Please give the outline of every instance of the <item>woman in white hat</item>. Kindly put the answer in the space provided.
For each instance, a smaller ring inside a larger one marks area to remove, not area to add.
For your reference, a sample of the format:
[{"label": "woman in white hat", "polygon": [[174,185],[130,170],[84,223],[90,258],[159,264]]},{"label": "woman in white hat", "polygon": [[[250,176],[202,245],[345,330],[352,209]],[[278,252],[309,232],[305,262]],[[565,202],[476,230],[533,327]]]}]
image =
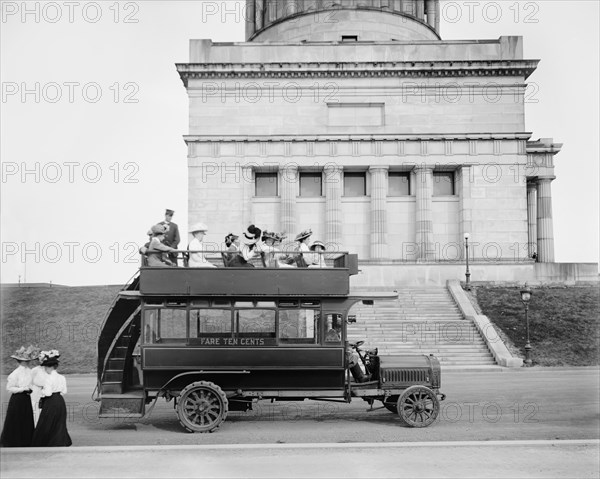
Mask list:
[{"label": "woman in white hat", "polygon": [[203,239],[208,230],[207,226],[203,223],[195,223],[190,229],[190,233],[194,236],[188,247],[189,255],[188,266],[191,267],[209,268],[216,267],[205,256],[204,252],[201,251],[204,249]]},{"label": "woman in white hat", "polygon": [[32,379],[30,363],[34,358],[37,352],[33,346],[26,348],[23,346],[10,357],[18,361],[18,367],[7,377],[7,391],[11,393],[5,417],[5,420],[2,432],[0,436],[0,447],[27,447],[31,446],[34,429],[33,410],[30,396],[31,392],[31,383]]},{"label": "woman in white hat", "polygon": [[308,268],[326,268],[328,267],[325,260],[325,245],[321,240],[316,240],[311,244],[310,249],[313,253],[311,256],[311,263]]},{"label": "woman in white hat", "polygon": [[40,358],[41,366],[44,368],[47,375],[42,389],[41,410],[40,416],[32,438],[32,446],[37,447],[67,447],[73,444],[67,429],[67,414],[66,405],[63,397],[67,392],[67,387],[66,378],[57,372],[60,355],[59,350],[41,351]]}]

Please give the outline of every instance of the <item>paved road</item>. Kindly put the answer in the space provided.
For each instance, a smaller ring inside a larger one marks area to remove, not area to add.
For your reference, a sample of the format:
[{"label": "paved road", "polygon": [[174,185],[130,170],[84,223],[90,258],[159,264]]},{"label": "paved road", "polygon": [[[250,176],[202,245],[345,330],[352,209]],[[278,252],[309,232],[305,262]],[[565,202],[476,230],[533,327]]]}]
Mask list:
[{"label": "paved road", "polygon": [[[316,402],[261,402],[251,413],[232,412],[217,432],[210,434],[188,434],[180,427],[171,404],[160,399],[150,418],[139,420],[116,418],[99,420],[96,416],[99,405],[90,398],[95,382],[94,376],[68,375],[69,430],[75,447],[47,451],[38,449],[2,450],[1,477],[32,477],[43,468],[45,477],[426,477],[599,477],[598,440],[600,436],[599,369],[595,368],[554,369],[533,368],[495,372],[444,372],[442,391],[447,394],[438,422],[427,428],[415,429],[403,426],[395,415],[382,408],[367,413],[367,404],[360,400],[347,404]],[[8,399],[3,395],[3,414]]]},{"label": "paved road", "polygon": [[[397,416],[384,409],[367,412],[368,404],[358,399],[349,404],[308,401],[298,402],[260,402],[253,412],[232,412],[218,430],[211,434],[188,434],[180,427],[171,403],[160,400],[149,418],[141,420],[121,418],[97,419],[98,404],[90,399],[95,380],[94,376],[68,376],[69,394],[65,397],[69,408],[69,430],[75,446],[256,444],[374,442],[529,440],[538,439],[600,439],[599,391],[600,385],[598,367],[563,370],[534,368],[530,370],[483,372],[443,373],[442,391],[447,394],[438,421],[428,428],[416,429],[403,426]],[[7,405],[3,395],[3,412]]]}]

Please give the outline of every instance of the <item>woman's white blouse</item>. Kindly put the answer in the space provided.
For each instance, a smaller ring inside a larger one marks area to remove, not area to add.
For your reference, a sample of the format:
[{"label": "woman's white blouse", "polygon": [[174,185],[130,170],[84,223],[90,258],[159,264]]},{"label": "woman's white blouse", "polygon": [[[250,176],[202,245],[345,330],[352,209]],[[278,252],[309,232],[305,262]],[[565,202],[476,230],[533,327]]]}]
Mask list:
[{"label": "woman's white blouse", "polygon": [[54,393],[60,393],[64,395],[67,394],[67,386],[65,377],[59,374],[54,370],[48,376],[43,387],[42,392],[42,396],[50,396]]},{"label": "woman's white blouse", "polygon": [[[205,257],[204,253],[190,253],[188,265],[191,267],[216,267]],[[188,245],[188,250],[192,251],[197,250],[204,250],[204,244],[195,237]]]},{"label": "woman's white blouse", "polygon": [[20,366],[10,374],[7,379],[7,391],[14,393],[20,393],[31,388],[32,378],[31,369],[25,366],[19,365]]}]

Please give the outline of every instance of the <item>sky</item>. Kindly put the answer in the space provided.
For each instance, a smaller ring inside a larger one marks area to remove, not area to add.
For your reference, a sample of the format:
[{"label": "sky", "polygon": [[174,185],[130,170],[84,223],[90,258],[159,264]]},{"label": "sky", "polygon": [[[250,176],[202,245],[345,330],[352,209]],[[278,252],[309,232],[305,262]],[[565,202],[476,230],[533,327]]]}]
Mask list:
[{"label": "sky", "polygon": [[[189,127],[187,94],[174,65],[187,62],[189,39],[211,39],[216,42],[244,40],[243,7],[236,1],[112,1],[88,2],[40,2],[0,1],[0,81],[2,89],[0,108],[0,154],[2,162],[0,217],[2,256],[1,283],[47,283],[71,285],[124,284],[136,271],[139,264],[137,249],[150,225],[162,219],[165,208],[173,209],[184,239],[187,231],[187,149],[183,139]],[[503,35],[523,35],[525,58],[542,60],[530,79],[526,103],[526,131],[532,132],[532,139],[551,137],[565,146],[555,160],[557,178],[552,185],[556,262],[598,262],[599,118],[599,74],[598,1],[447,1],[442,3],[441,39],[495,39]]]}]

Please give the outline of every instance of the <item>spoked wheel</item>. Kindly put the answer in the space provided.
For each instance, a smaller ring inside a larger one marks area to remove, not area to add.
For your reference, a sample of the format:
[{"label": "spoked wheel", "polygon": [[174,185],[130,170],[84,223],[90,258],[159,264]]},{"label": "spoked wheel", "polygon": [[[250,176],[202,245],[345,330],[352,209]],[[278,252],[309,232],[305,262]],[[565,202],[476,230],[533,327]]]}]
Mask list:
[{"label": "spoked wheel", "polygon": [[190,432],[198,432],[202,433],[215,431],[226,418],[228,411],[228,401],[225,394],[220,387],[211,382],[205,381],[198,381],[187,386],[182,390],[176,409],[179,421],[184,428]]},{"label": "spoked wheel", "polygon": [[396,396],[391,396],[386,399],[389,399],[385,402],[383,402],[384,407],[394,414],[398,413],[397,403],[399,396],[395,395]]},{"label": "spoked wheel", "polygon": [[439,413],[440,406],[439,401],[435,393],[430,389],[424,386],[411,386],[402,393],[399,398],[397,404],[397,410],[399,415],[403,422],[412,427],[427,427],[435,421]]}]

